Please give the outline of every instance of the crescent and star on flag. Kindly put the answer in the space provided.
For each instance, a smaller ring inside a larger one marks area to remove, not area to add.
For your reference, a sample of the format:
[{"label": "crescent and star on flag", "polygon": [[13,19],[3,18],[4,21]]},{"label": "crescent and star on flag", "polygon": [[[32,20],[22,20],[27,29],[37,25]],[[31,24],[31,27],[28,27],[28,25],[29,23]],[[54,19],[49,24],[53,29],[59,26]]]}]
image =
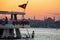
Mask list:
[{"label": "crescent and star on flag", "polygon": [[24,9],[25,12],[25,10],[27,5],[29,1],[29,0],[26,1],[28,2],[21,5],[18,5],[18,7],[20,7]]}]

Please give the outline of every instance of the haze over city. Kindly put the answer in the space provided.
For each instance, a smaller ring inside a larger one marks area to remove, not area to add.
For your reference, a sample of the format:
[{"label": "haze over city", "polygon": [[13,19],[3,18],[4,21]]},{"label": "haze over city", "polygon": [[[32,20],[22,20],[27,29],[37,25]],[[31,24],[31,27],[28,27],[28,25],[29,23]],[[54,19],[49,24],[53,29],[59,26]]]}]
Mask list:
[{"label": "haze over city", "polygon": [[[32,18],[33,19],[35,15],[36,19],[44,19],[44,16],[50,17],[54,17],[55,15],[56,20],[60,20],[59,16],[60,18],[60,0],[29,0],[29,1],[26,8],[25,12],[26,12],[25,18]],[[25,11],[21,8],[17,6],[19,5],[27,2],[27,0],[0,0],[0,6],[1,4],[0,9],[0,11],[9,11],[18,12],[22,12]],[[19,15],[18,17],[20,18]],[[2,16],[1,15],[1,17],[2,17]]]}]

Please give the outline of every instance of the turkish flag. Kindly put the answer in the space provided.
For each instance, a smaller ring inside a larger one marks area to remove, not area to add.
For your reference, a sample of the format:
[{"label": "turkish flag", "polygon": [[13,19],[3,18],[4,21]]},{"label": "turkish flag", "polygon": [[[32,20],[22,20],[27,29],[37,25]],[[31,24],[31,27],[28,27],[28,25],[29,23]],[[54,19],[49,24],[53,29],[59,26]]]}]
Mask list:
[{"label": "turkish flag", "polygon": [[20,7],[24,9],[25,9],[27,4],[24,4],[17,6]]}]

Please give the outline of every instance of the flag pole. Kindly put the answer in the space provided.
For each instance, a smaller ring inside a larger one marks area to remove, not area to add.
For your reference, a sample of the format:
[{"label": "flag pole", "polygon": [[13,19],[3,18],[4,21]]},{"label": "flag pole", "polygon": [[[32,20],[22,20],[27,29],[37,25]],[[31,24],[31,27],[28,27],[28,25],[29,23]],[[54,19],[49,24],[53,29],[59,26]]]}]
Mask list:
[{"label": "flag pole", "polygon": [[[28,4],[29,0],[27,0],[27,3],[26,4]],[[26,7],[23,12],[25,13]],[[22,16],[24,20],[24,15],[22,15]],[[28,5],[26,5],[26,6],[27,6]]]},{"label": "flag pole", "polygon": [[[27,0],[27,3],[26,4],[28,4],[29,0]],[[26,9],[25,7],[24,11],[24,13]],[[28,5],[26,5],[26,6],[27,6]]]}]

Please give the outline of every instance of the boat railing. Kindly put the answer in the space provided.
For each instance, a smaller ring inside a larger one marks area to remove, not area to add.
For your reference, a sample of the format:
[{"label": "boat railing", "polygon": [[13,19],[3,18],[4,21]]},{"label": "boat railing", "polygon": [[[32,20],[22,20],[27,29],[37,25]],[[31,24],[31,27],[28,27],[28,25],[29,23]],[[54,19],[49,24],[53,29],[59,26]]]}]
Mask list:
[{"label": "boat railing", "polygon": [[20,21],[16,20],[12,20],[0,19],[0,24],[4,25],[7,24],[19,25],[17,24],[22,25],[29,25],[29,21],[25,21],[21,20]]},{"label": "boat railing", "polygon": [[4,25],[7,24],[9,23],[7,22],[9,21],[0,19],[0,24]]}]

